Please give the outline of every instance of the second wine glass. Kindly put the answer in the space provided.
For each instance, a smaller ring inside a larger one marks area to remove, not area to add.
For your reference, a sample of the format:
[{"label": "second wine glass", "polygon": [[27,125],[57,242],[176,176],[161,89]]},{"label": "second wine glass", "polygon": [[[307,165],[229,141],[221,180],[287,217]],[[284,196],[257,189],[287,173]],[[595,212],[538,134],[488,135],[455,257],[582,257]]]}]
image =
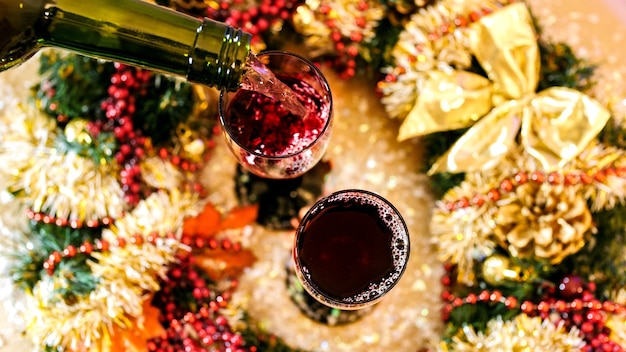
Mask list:
[{"label": "second wine glass", "polygon": [[[262,65],[252,68],[243,79],[255,81],[252,87],[244,87],[234,92],[221,92],[219,104],[219,114],[225,137],[229,147],[243,168],[260,177],[275,179],[294,178],[300,176],[317,164],[323,156],[329,141],[332,122],[332,98],[330,88],[322,72],[310,61],[293,53],[270,51],[258,55],[257,59]],[[306,111],[303,116],[285,105],[285,95],[294,95]],[[273,79],[281,80],[289,89],[283,91],[271,91],[275,86]],[[270,96],[262,90],[269,90]],[[270,79],[265,78],[269,72]]]},{"label": "second wine glass", "polygon": [[321,199],[309,209],[297,228],[293,250],[295,272],[305,290],[315,299],[326,306],[342,310],[358,310],[370,307],[383,298],[399,281],[407,266],[410,249],[410,240],[407,227],[399,211],[388,201],[378,194],[364,190],[348,189],[335,192]]}]

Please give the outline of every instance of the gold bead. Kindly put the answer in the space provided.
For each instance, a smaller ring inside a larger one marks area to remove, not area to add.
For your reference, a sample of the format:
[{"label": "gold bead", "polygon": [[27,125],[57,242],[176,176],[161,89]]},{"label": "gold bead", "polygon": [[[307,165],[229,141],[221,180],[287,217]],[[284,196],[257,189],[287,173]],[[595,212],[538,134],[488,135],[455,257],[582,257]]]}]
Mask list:
[{"label": "gold bead", "polygon": [[508,282],[522,282],[528,280],[529,272],[521,267],[512,264],[510,258],[501,254],[495,254],[485,259],[482,265],[482,272],[484,281],[493,286],[501,286]]},{"label": "gold bead", "polygon": [[92,143],[92,139],[88,131],[88,120],[76,118],[69,121],[64,130],[64,133],[68,142],[76,142],[82,144],[88,144]]}]

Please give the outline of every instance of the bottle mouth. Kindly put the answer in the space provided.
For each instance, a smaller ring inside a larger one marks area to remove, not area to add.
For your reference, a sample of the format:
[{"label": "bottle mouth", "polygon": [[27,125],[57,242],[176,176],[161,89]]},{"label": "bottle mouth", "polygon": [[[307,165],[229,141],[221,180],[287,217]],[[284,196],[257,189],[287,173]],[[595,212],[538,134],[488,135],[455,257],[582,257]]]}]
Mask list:
[{"label": "bottle mouth", "polygon": [[223,36],[223,41],[222,50],[217,60],[217,77],[223,80],[216,85],[224,90],[233,91],[238,89],[240,85],[250,53],[250,48],[251,34],[245,32],[240,29],[236,29],[232,27],[227,27]]},{"label": "bottle mouth", "polygon": [[205,18],[197,30],[196,39],[189,55],[189,61],[187,77],[188,81],[215,87],[221,90],[234,91],[239,88],[250,50],[252,35],[243,31],[213,20]]}]

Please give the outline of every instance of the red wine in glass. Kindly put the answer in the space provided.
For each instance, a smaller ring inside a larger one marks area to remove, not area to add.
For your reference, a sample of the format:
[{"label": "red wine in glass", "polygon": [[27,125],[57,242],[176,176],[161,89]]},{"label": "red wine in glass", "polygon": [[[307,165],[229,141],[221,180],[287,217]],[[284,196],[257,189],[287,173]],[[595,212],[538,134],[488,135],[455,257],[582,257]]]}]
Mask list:
[{"label": "red wine in glass", "polygon": [[[261,177],[279,179],[299,177],[318,163],[326,149],[330,135],[332,115],[332,99],[329,87],[322,73],[309,61],[294,54],[282,52],[268,52],[256,56],[262,65],[257,68],[258,75],[244,77],[245,85],[236,92],[221,92],[219,107],[220,118],[229,147],[243,168]],[[278,94],[275,89],[283,89]]]},{"label": "red wine in glass", "polygon": [[306,291],[320,302],[330,307],[345,310],[361,309],[372,305],[377,302],[395,286],[405,270],[409,255],[409,236],[407,228],[398,210],[384,198],[374,193],[362,190],[342,190],[322,199],[315,204],[303,218],[297,230],[293,250],[296,273]]}]

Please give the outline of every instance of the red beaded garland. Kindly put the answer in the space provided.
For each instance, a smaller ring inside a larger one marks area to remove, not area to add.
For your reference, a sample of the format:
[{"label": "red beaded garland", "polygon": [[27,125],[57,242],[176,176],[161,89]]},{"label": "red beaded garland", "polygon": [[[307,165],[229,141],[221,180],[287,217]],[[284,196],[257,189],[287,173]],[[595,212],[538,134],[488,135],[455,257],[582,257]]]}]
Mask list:
[{"label": "red beaded garland", "polygon": [[[61,262],[62,259],[75,257],[78,254],[88,255],[92,254],[94,250],[101,252],[107,252],[110,248],[110,244],[107,240],[98,239],[93,243],[86,241],[81,244],[77,248],[73,245],[69,245],[62,250],[52,252],[43,264],[44,268],[49,275],[53,275],[57,265]],[[226,238],[222,239],[210,238],[207,243],[206,239],[199,236],[183,236],[180,243],[197,248],[222,249],[237,252],[241,250],[241,244],[237,242],[235,243]],[[154,233],[144,236],[140,234],[132,235],[128,240],[122,237],[115,238],[114,246],[122,248],[129,244],[140,246],[144,244],[157,245],[158,243],[157,238],[175,239],[175,234],[169,233],[164,236]]]},{"label": "red beaded garland", "polygon": [[591,175],[583,172],[575,173],[567,173],[563,174],[552,172],[547,175],[540,171],[535,171],[529,174],[521,171],[516,173],[513,177],[507,178],[500,182],[498,188],[493,188],[487,191],[486,194],[474,194],[469,202],[467,197],[462,197],[456,200],[446,201],[443,205],[445,210],[450,212],[456,210],[466,208],[470,206],[482,206],[487,201],[496,202],[501,198],[502,194],[514,192],[517,187],[522,185],[530,180],[536,183],[542,183],[547,182],[554,185],[562,184],[568,186],[572,186],[580,184],[588,185],[594,182],[606,182],[607,175],[615,177],[626,177],[626,166],[615,167],[610,165],[609,167],[602,169]]},{"label": "red beaded garland", "polygon": [[[570,276],[564,277],[558,285],[556,290],[549,290],[551,295],[558,294],[563,298],[548,296],[536,304],[530,301],[525,301],[520,304],[514,296],[505,297],[499,290],[483,290],[478,295],[471,293],[464,298],[456,297],[449,290],[452,284],[451,276],[447,275],[441,280],[445,287],[441,297],[446,303],[442,310],[442,317],[445,322],[449,320],[451,312],[455,309],[465,304],[475,304],[479,302],[492,303],[502,303],[507,309],[519,309],[525,314],[532,316],[538,316],[544,319],[557,319],[562,322],[567,330],[575,326],[581,331],[581,337],[586,341],[582,351],[623,351],[622,347],[609,339],[607,334],[611,331],[606,325],[608,314],[626,314],[626,307],[610,301],[600,302],[594,295],[595,283],[584,283],[578,277]],[[448,264],[445,271],[450,272],[451,268]]]},{"label": "red beaded garland", "polygon": [[68,226],[75,229],[86,227],[89,228],[95,228],[109,225],[113,218],[107,217],[100,219],[88,219],[87,221],[83,221],[74,219],[70,220],[62,218],[56,218],[53,216],[40,212],[36,212],[29,208],[26,212],[27,217],[31,220],[37,222],[42,222],[46,224],[53,224],[57,226],[62,227]]}]

